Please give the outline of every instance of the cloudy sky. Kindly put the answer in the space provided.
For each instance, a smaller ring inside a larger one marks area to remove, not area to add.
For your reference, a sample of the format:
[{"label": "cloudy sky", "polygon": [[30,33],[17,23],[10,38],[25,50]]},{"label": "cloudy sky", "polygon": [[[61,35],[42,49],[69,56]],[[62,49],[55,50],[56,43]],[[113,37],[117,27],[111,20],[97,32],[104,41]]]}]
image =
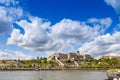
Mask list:
[{"label": "cloudy sky", "polygon": [[71,52],[76,52],[78,49],[80,52],[80,54],[89,54],[95,57],[97,57],[105,55],[120,55],[120,0],[0,0],[0,59],[27,59],[36,58],[36,56],[45,57],[49,56],[55,52],[64,52],[62,53]]}]

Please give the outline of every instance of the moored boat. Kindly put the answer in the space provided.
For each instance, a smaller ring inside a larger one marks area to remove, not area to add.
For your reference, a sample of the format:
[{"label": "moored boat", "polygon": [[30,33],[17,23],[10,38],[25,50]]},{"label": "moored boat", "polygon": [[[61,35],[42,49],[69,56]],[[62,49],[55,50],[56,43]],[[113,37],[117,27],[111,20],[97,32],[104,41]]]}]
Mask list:
[{"label": "moored boat", "polygon": [[120,80],[120,69],[111,69],[107,71],[107,75],[109,77],[105,80]]}]

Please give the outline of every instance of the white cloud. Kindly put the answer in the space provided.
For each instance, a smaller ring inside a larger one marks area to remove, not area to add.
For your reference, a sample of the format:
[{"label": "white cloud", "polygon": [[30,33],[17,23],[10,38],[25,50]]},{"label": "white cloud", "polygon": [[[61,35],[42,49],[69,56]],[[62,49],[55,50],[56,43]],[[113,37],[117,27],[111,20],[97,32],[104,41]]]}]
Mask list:
[{"label": "white cloud", "polygon": [[95,30],[94,27],[92,27],[88,25],[84,22],[75,21],[68,19],[64,19],[58,23],[55,24],[52,29],[52,34],[54,37],[61,38],[67,40],[73,40],[71,41],[75,40],[76,41],[77,40],[82,41],[86,40],[84,41],[94,39],[95,37],[99,35],[98,31]]},{"label": "white cloud", "polygon": [[13,17],[14,20],[21,18],[23,16],[23,12],[22,8],[17,8],[11,7],[13,8],[9,8],[8,13],[11,17]]},{"label": "white cloud", "polygon": [[[51,22],[49,22],[43,21],[43,19],[36,17],[29,16],[29,21],[25,20],[22,20],[18,22],[15,23],[19,25],[19,26],[23,28],[25,33],[21,34],[19,29],[14,29],[11,34],[11,36],[12,37],[8,38],[7,44],[13,44],[24,48],[29,50],[36,51],[47,51],[45,52],[51,51],[55,51],[59,52],[64,51],[73,51],[78,47],[82,45],[85,41],[89,41],[93,40],[93,39],[101,34],[102,33],[98,30],[100,29],[96,29],[96,26],[91,26],[89,25],[85,22],[76,21],[68,19],[64,19],[54,25],[50,26]],[[106,18],[104,19],[106,20],[102,19],[104,22],[107,26],[108,28],[110,25],[112,23],[108,21],[110,20]],[[110,23],[109,26],[105,23],[105,20],[108,23]],[[102,20],[101,23],[102,25]],[[95,24],[97,24],[96,22]]]},{"label": "white cloud", "polygon": [[120,24],[118,24],[113,28],[113,32],[116,32],[120,31]]},{"label": "white cloud", "polygon": [[27,55],[21,52],[17,51],[15,52],[16,58],[16,59],[25,60],[32,59],[32,56],[31,55]]},{"label": "white cloud", "polygon": [[[0,34],[3,34],[9,32],[13,29],[12,24],[13,26],[13,22],[20,18],[23,14],[23,10],[22,9],[18,7],[19,8],[15,7],[10,6],[12,7],[8,7],[1,5],[0,6]],[[0,4],[10,5],[11,4],[15,3],[14,0],[0,0]]]},{"label": "white cloud", "polygon": [[[12,33],[11,33],[11,38],[8,38],[8,44],[19,44],[20,42],[22,42],[22,34],[20,34],[20,31],[18,29],[15,29],[12,31]],[[12,39],[11,39],[12,38]]]},{"label": "white cloud", "polygon": [[117,13],[120,13],[120,0],[104,0],[107,4],[113,7]]},{"label": "white cloud", "polygon": [[0,4],[7,6],[11,6],[12,5],[13,6],[18,4],[20,2],[17,0],[0,0]]},{"label": "white cloud", "polygon": [[112,19],[108,17],[109,18],[100,19],[94,18],[88,19],[88,23],[89,23],[93,24],[94,28],[102,34],[104,34],[107,29],[109,28],[112,23]]},{"label": "white cloud", "polygon": [[95,56],[102,55],[112,55],[117,54],[115,55],[120,55],[119,52],[120,54],[120,48],[119,50],[120,44],[120,32],[117,32],[113,34],[112,35],[108,34],[100,36],[96,38],[92,41],[90,42],[86,42],[86,43],[82,45],[83,46],[79,48],[80,53],[83,54],[90,54]]},{"label": "white cloud", "polygon": [[11,16],[7,15],[7,12],[5,7],[0,7],[0,34],[2,34],[11,30],[12,29],[12,25],[13,19]]},{"label": "white cloud", "polygon": [[[85,22],[76,21],[68,19],[64,19],[61,21],[52,26],[52,32],[51,30],[52,34],[51,32],[53,38],[55,39],[53,40],[60,39],[58,40],[63,40],[63,42],[64,48],[68,48],[68,50],[74,51],[75,49],[76,48],[81,46],[84,42],[93,40],[93,39],[101,34],[105,34],[104,33],[109,27],[112,23],[112,22],[111,18],[107,18],[101,19],[93,18],[97,21],[93,22],[89,22],[94,19],[92,18],[87,21]],[[99,24],[99,28],[98,26]],[[94,26],[91,26],[92,25]]]},{"label": "white cloud", "polygon": [[[47,22],[42,19],[37,17],[27,16],[29,19],[29,21],[25,20],[16,21],[19,19],[23,16],[23,10],[18,5],[20,1],[18,0],[0,0],[0,34],[2,34],[8,32],[12,30],[12,32],[10,38],[8,38],[7,43],[7,44],[11,44],[19,46],[29,50],[36,51],[47,51],[45,52],[52,51],[73,51],[78,47],[82,45],[85,41],[90,41],[102,34],[108,29],[112,22],[111,18],[106,18],[102,19],[92,18],[87,20],[89,21],[82,22],[68,19],[64,19],[54,25],[51,26],[51,22]],[[23,29],[25,33],[21,33],[19,29],[13,29],[13,22],[15,23]],[[22,56],[21,53],[20,55]]]},{"label": "white cloud", "polygon": [[[93,18],[89,19],[86,21],[82,22],[69,19],[64,19],[54,25],[51,26],[51,22],[47,22],[42,19],[37,17],[27,16],[29,19],[29,21],[25,20],[16,21],[19,19],[23,16],[23,12],[22,8],[18,5],[20,1],[18,0],[0,0],[0,34],[4,34],[4,33],[12,31],[10,38],[8,38],[7,43],[7,44],[11,44],[19,46],[29,50],[36,51],[42,51],[51,52],[58,51],[56,52],[69,51],[73,51],[82,45],[81,49],[80,47],[80,52],[82,53],[86,53],[96,55],[116,54],[116,56],[119,52],[118,46],[119,47],[120,47],[119,42],[116,42],[120,39],[118,37],[120,34],[118,31],[112,35],[109,34],[103,35],[108,28],[109,28],[112,23],[112,22],[111,18],[108,18],[110,17],[101,19]],[[12,55],[5,51],[0,51],[1,52],[0,57],[3,58],[3,56],[7,59],[15,57],[23,59],[28,59],[32,57],[30,55],[26,55],[21,52],[15,52],[15,56]],[[110,5],[118,12],[120,12],[120,1],[118,0],[105,0],[105,2],[109,5]],[[21,33],[19,29],[13,29],[13,22],[15,23],[23,29],[25,33]],[[116,25],[119,26],[119,25],[120,24]],[[99,35],[103,34],[102,35],[102,36]]]},{"label": "white cloud", "polygon": [[7,59],[18,59],[23,60],[32,59],[32,56],[30,54],[28,55],[22,52],[18,51],[4,50],[5,51],[1,50],[0,51],[0,60]]},{"label": "white cloud", "polygon": [[3,59],[11,59],[11,54],[8,53],[4,51],[0,50],[0,57],[1,61]]},{"label": "white cloud", "polygon": [[[30,21],[32,22],[25,21],[27,20],[22,20],[19,22],[16,23],[23,28],[25,32],[24,34],[20,34],[20,33],[19,29],[14,29],[12,33],[11,34],[11,38],[8,39],[8,44],[15,44],[21,47],[25,47],[23,48],[28,49],[35,51],[44,51],[48,49],[51,49],[51,46],[53,47],[52,44],[51,43],[51,39],[49,35],[44,27],[45,25],[45,27],[50,25],[50,22],[43,22],[40,18],[34,17],[30,17]],[[51,45],[49,45],[50,43]]]}]

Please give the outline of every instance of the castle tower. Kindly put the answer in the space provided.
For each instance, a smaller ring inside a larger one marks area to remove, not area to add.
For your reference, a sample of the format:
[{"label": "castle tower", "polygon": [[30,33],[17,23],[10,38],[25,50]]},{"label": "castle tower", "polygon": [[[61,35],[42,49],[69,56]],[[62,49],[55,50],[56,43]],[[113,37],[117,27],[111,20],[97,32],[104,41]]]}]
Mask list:
[{"label": "castle tower", "polygon": [[80,51],[79,50],[75,52],[77,53],[75,54],[80,55]]}]

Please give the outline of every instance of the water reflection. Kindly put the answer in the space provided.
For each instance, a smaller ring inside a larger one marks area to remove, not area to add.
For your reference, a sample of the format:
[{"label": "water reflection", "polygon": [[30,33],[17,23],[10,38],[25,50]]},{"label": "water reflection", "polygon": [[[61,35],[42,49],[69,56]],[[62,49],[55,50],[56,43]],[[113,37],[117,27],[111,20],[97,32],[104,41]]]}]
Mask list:
[{"label": "water reflection", "polygon": [[[43,71],[41,72],[42,80],[104,80],[106,77],[106,72],[91,71]],[[40,76],[40,72],[38,71],[8,71],[6,72],[0,72],[0,80],[39,80]]]}]

